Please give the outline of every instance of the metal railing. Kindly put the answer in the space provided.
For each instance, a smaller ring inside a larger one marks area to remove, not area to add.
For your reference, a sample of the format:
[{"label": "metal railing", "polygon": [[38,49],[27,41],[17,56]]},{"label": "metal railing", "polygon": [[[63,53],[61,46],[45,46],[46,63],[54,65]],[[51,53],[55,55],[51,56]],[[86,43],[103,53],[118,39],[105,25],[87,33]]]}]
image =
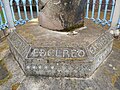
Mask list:
[{"label": "metal railing", "polygon": [[[110,26],[112,21],[113,16],[115,7],[115,1],[117,0],[87,0],[87,3],[86,16],[85,18],[93,20],[96,24],[101,24],[103,26],[107,25]],[[92,10],[89,9],[91,9],[90,6],[92,3]],[[90,14],[88,13],[91,12]],[[97,10],[96,8],[97,6]],[[96,11],[98,12],[95,12]]]},{"label": "metal railing", "polygon": [[[38,16],[39,9],[37,8],[39,8],[38,5],[38,0],[10,0],[10,6],[12,14],[12,17],[16,27],[18,25],[23,25],[24,24],[28,21],[34,18],[38,18],[35,16]],[[1,9],[0,14],[0,30],[2,29],[6,29],[4,28],[8,27],[8,24],[6,16],[6,12],[5,11],[3,2],[0,0],[0,5]],[[35,8],[34,10],[32,9]]]},{"label": "metal railing", "polygon": [[[35,11],[38,16],[38,10],[39,12],[38,7],[38,0],[21,0],[21,3],[20,0],[13,0],[15,1],[11,0],[10,1],[10,5],[12,13],[13,19],[15,23],[15,25],[21,24],[25,24],[25,22],[30,20],[34,18],[33,11],[33,4],[35,4],[36,8],[36,11]],[[30,12],[30,16],[32,17],[29,18],[28,19],[27,7],[25,6],[28,6],[30,10],[30,11],[28,11],[29,12]],[[16,19],[15,15],[16,17],[15,12],[14,9],[16,5],[18,18],[19,19]],[[22,17],[20,7],[21,9],[21,5],[22,6],[24,13],[24,18]],[[33,3],[33,2],[34,2],[35,3]],[[14,6],[13,7],[13,5],[14,5]]]},{"label": "metal railing", "polygon": [[[96,23],[97,24],[101,24],[103,26],[107,25],[110,26],[112,21],[113,16],[115,7],[115,1],[117,0],[87,0],[86,10],[86,14],[85,18],[90,19]],[[36,18],[36,16],[38,16],[39,9],[38,4],[38,0],[10,0],[10,6],[12,14],[12,17],[14,21],[16,27],[17,25],[21,25],[25,24],[28,21],[34,18]],[[5,28],[8,27],[8,21],[7,23],[6,13],[4,9],[4,5],[2,1],[0,0],[1,11],[0,12],[0,30]],[[118,21],[118,25],[120,26],[120,18]],[[36,15],[33,14],[37,13],[36,14]],[[34,10],[32,9],[35,8]],[[111,1],[111,5],[110,3]]]},{"label": "metal railing", "polygon": [[4,6],[1,0],[0,1],[0,7],[1,5],[0,10],[0,30],[3,29],[5,29],[5,27],[8,27],[7,22],[6,14],[4,8]]}]

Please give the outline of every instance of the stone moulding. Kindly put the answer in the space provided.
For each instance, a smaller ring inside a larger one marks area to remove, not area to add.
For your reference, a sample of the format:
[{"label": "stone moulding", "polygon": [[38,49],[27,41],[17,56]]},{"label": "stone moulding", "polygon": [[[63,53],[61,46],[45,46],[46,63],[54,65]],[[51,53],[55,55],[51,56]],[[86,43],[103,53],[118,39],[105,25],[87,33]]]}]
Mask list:
[{"label": "stone moulding", "polygon": [[[55,58],[55,60],[49,60],[49,58],[45,58],[38,57],[36,58],[32,57],[31,59],[29,55],[32,49],[33,51],[35,47],[31,47],[31,45],[30,45],[26,42],[25,38],[21,37],[22,36],[15,31],[8,36],[8,39],[10,50],[19,64],[21,68],[25,73],[28,77],[28,75],[36,76],[43,75],[41,76],[59,77],[73,77],[82,78],[86,78],[90,77],[99,66],[108,56],[112,50],[113,38],[109,33],[110,32],[106,31],[102,34],[95,40],[92,43],[85,47],[81,47],[85,50],[86,54],[86,58],[85,58],[81,60],[81,58],[77,59],[73,58],[75,60],[69,59],[70,60],[66,60],[59,58]],[[36,48],[39,49],[40,47]]]},{"label": "stone moulding", "polygon": [[25,58],[30,47],[30,45],[28,45],[24,39],[20,36],[17,34],[18,33],[14,31],[14,32],[9,35],[8,40],[9,45],[10,49],[10,50],[14,56],[21,68],[25,73],[24,66],[25,68]]}]

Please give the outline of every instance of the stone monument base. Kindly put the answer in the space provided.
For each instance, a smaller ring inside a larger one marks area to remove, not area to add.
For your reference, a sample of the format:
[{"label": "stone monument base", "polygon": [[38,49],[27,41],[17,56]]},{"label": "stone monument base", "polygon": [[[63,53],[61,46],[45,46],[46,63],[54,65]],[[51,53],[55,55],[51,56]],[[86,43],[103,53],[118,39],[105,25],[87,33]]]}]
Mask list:
[{"label": "stone monument base", "polygon": [[74,30],[78,32],[77,35],[67,34],[67,32],[62,32],[52,31],[41,27],[35,22],[31,22],[29,26],[24,30],[22,31],[18,30],[13,32],[9,35],[8,40],[10,48],[11,51],[18,62],[20,66],[25,73],[26,75],[35,76],[39,76],[60,77],[69,77],[86,78],[90,77],[104,60],[106,59],[112,50],[112,47],[113,39],[111,35],[108,31],[103,30],[102,28],[93,26],[89,27],[89,25],[86,25],[88,29],[82,30],[78,30],[80,29]]}]

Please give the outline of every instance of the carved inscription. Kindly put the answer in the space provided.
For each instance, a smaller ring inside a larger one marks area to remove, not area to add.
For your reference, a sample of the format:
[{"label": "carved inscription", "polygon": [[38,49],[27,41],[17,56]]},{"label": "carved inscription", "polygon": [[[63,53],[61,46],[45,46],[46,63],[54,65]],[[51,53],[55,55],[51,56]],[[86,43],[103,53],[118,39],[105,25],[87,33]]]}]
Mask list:
[{"label": "carved inscription", "polygon": [[103,32],[103,35],[99,37],[96,41],[89,45],[87,49],[88,49],[89,53],[93,56],[97,54],[102,48],[106,46],[106,44],[110,42],[112,39],[112,37],[109,32],[105,32],[104,34]]},{"label": "carved inscription", "polygon": [[86,52],[84,48],[75,48],[69,47],[65,48],[57,47],[59,48],[53,47],[41,47],[37,48],[31,48],[31,49],[28,55],[28,58],[49,58],[47,59],[52,58],[86,58],[87,56]]},{"label": "carved inscription", "polygon": [[97,61],[97,65],[96,63],[97,67],[108,55],[111,51],[112,49],[112,43],[110,43],[107,45],[108,46],[104,48],[99,54],[94,57],[94,61],[95,59]]}]

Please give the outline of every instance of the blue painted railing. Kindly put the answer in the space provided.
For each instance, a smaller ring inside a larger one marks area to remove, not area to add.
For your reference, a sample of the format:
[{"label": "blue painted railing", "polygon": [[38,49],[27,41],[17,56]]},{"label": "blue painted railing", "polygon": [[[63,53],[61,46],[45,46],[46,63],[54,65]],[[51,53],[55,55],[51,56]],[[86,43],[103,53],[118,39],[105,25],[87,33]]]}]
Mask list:
[{"label": "blue painted railing", "polygon": [[[105,0],[105,2],[103,5],[103,0],[87,0],[86,10],[86,14],[85,18],[90,19],[97,24],[101,24],[103,26],[107,25],[110,26],[112,21],[115,5],[115,0],[109,0]],[[10,0],[10,6],[12,14],[12,18],[13,18],[15,25],[15,26],[18,25],[22,25],[26,23],[28,21],[34,18],[36,18],[34,14],[34,12],[35,12],[37,16],[39,11],[38,6],[38,0]],[[1,0],[0,1],[0,5],[2,9],[1,13],[2,12],[1,14],[0,12],[0,30],[2,29],[6,29],[4,28],[8,27],[6,16],[5,10],[4,9],[4,5]],[[120,27],[120,19],[117,21],[119,21],[118,23],[118,27]],[[108,14],[108,9],[109,5],[111,8],[109,8],[110,9],[109,13]],[[97,16],[95,16],[96,12],[96,6],[97,8]],[[34,11],[33,8],[33,4],[36,9]],[[111,18],[107,19],[108,15],[109,14],[109,17]],[[112,1],[112,4],[108,4],[111,2],[109,1]],[[21,6],[22,8],[24,10],[21,10]],[[29,8],[29,11],[26,10]],[[104,9],[102,6],[104,5]],[[93,5],[92,6],[92,7],[89,6]],[[92,1],[92,5],[91,3]],[[101,9],[103,8],[103,10]]]},{"label": "blue painted railing", "polygon": [[7,25],[7,21],[6,14],[4,9],[4,5],[1,0],[0,1],[1,10],[0,13],[0,29],[5,29],[5,27],[9,26]]},{"label": "blue painted railing", "polygon": [[[104,0],[105,2],[103,5],[103,0],[88,0],[87,1],[86,15],[85,18],[93,20],[96,24],[101,24],[103,26],[107,25],[110,26],[112,21],[113,16],[115,7],[115,0],[108,0]],[[95,7],[99,7],[97,9],[97,17],[95,17]],[[90,9],[91,2],[89,1],[92,1],[92,9],[90,12],[91,7]],[[120,20],[118,20],[118,24],[120,27],[119,23],[120,25]],[[110,17],[107,21],[107,16],[109,16]],[[104,5],[103,11],[101,7],[103,6]],[[110,1],[113,3],[111,4],[110,5]],[[108,5],[110,7],[108,10]],[[91,15],[88,13],[91,12]],[[102,14],[104,15],[101,15]],[[109,15],[110,13],[110,16]]]},{"label": "blue painted railing", "polygon": [[[15,22],[15,26],[21,24],[25,24],[26,22],[27,21],[28,21],[34,18],[33,11],[33,7],[32,9],[33,3],[33,1],[35,2],[36,10],[37,11],[35,11],[38,16],[38,0],[22,0],[21,1],[21,2],[19,1],[21,0],[14,0],[10,0],[10,5],[11,9],[14,22]],[[17,9],[18,19],[16,19],[15,14],[14,7],[13,3],[17,6]],[[20,8],[20,4],[22,2],[23,12],[24,10],[24,16],[25,18],[22,17]],[[31,10],[27,12],[27,7],[26,7],[28,5],[29,8]],[[30,16],[32,17],[28,18],[28,12],[30,12]],[[16,1],[14,2],[12,1]],[[27,4],[27,2],[28,2],[28,3]]]},{"label": "blue painted railing", "polygon": [[120,30],[120,19],[119,17],[117,28],[119,28]]},{"label": "blue painted railing", "polygon": [[[12,14],[12,17],[16,27],[18,25],[23,25],[24,24],[28,21],[34,18],[37,18],[34,16],[38,16],[39,9],[38,4],[38,0],[10,0],[10,6]],[[0,7],[2,8],[1,12],[3,13],[0,13],[0,30],[5,29],[7,27],[8,27],[6,16],[5,10],[4,9],[4,5],[2,1],[0,0]],[[36,8],[33,12],[33,4],[35,8]],[[21,10],[21,6],[23,9],[24,10]],[[35,13],[37,15],[34,15],[34,11]],[[28,8],[30,11],[27,11]],[[24,16],[23,14],[24,12]],[[31,15],[28,15],[29,14]],[[31,17],[28,17],[29,16]]]}]

